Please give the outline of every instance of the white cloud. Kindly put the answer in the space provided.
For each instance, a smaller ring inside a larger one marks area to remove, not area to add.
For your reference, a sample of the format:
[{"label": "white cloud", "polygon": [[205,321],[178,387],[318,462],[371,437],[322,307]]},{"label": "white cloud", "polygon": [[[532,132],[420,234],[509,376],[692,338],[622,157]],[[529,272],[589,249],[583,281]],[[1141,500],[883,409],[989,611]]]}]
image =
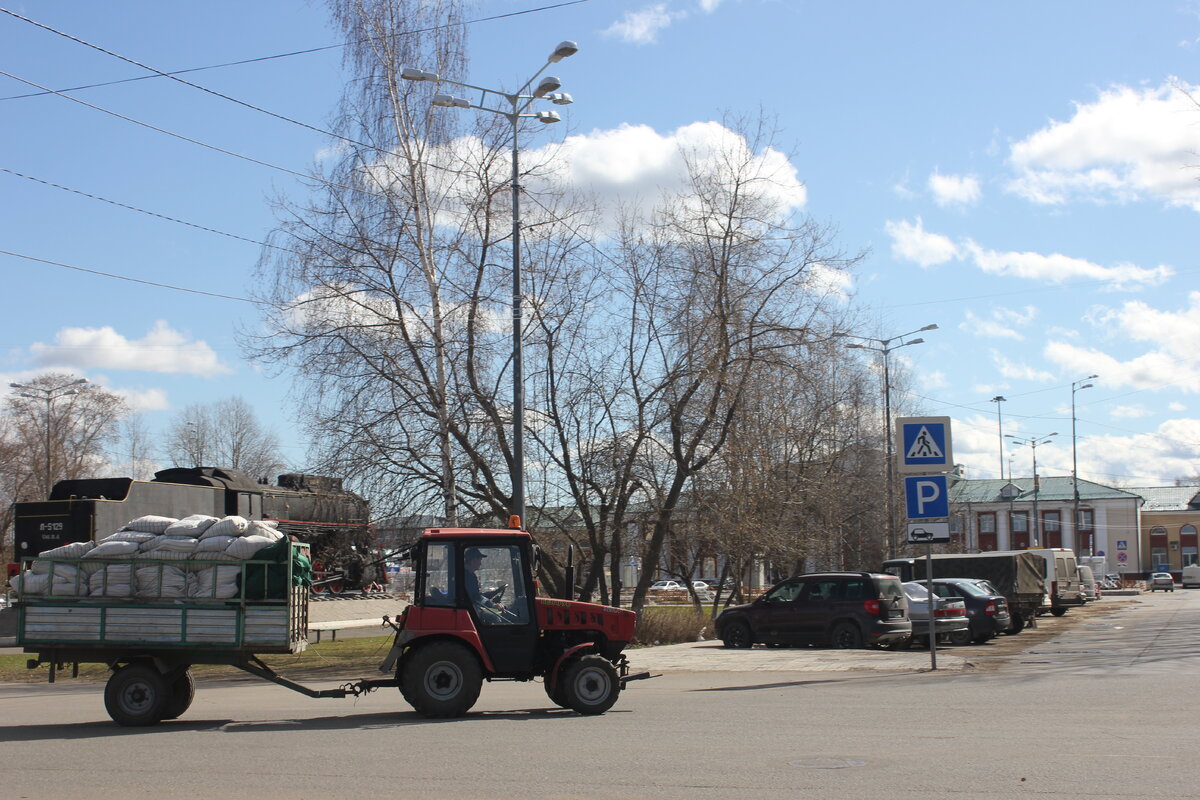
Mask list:
[{"label": "white cloud", "polygon": [[1109,413],[1112,418],[1117,419],[1138,419],[1150,416],[1154,413],[1140,405],[1119,405],[1112,408]]},{"label": "white cloud", "polygon": [[1200,350],[1195,346],[1200,340],[1200,290],[1189,293],[1187,307],[1176,311],[1156,309],[1141,301],[1130,301],[1117,308],[1102,307],[1091,311],[1087,318],[1102,335],[1121,342],[1143,342],[1150,348],[1134,358],[1123,361],[1094,347],[1084,347],[1059,340],[1049,341],[1043,353],[1047,359],[1068,370],[1097,372],[1107,386],[1152,390],[1170,386],[1186,392],[1200,392]]},{"label": "white cloud", "polygon": [[36,362],[42,366],[109,369],[194,375],[209,377],[231,373],[232,369],[221,363],[217,355],[207,343],[201,340],[189,342],[185,335],[170,328],[165,321],[160,320],[142,339],[128,339],[110,326],[95,328],[64,328],[56,334],[54,344],[34,343],[30,348]]},{"label": "white cloud", "polygon": [[659,3],[634,11],[628,11],[621,20],[615,22],[602,32],[602,35],[619,39],[627,43],[640,44],[652,44],[656,42],[659,32],[670,26],[675,20],[686,16],[686,12],[671,12],[665,3]]},{"label": "white cloud", "polygon": [[1110,284],[1108,288],[1115,291],[1127,291],[1144,286],[1159,285],[1175,273],[1173,269],[1164,265],[1149,269],[1126,263],[1107,268],[1086,260],[1057,253],[1048,255],[1034,252],[998,251],[985,249],[968,239],[962,249],[971,256],[978,268],[987,273],[1060,284],[1071,280],[1093,280]]},{"label": "white cloud", "polygon": [[698,0],[698,4],[701,10],[705,13],[712,13],[717,9],[723,0]]},{"label": "white cloud", "polygon": [[1038,370],[1025,364],[1012,361],[1003,354],[996,350],[991,350],[992,361],[1003,378],[1010,379],[1043,382],[1053,382],[1056,378],[1055,374],[1042,370]]},{"label": "white cloud", "polygon": [[886,221],[885,230],[892,239],[892,255],[898,259],[915,263],[926,268],[960,258],[959,248],[947,237],[939,234],[929,233],[924,230],[922,220],[919,216],[914,223],[903,221]]},{"label": "white cloud", "polygon": [[1200,87],[1169,83],[1157,88],[1137,89],[1120,85],[1103,92],[1094,103],[1077,103],[1071,120],[1054,122],[1011,147],[1010,162],[1018,173],[1008,188],[1029,201],[1044,204],[1063,204],[1075,198],[1101,202],[1156,198],[1171,206],[1186,206],[1200,211],[1200,185],[1195,178],[1196,153],[1200,152],[1200,127],[1197,123],[1197,108],[1188,96]]},{"label": "white cloud", "polygon": [[982,196],[979,179],[972,175],[945,175],[935,172],[928,178],[928,187],[932,194],[935,202],[939,207],[956,206],[968,206],[977,204]]},{"label": "white cloud", "polygon": [[141,388],[116,388],[108,387],[110,391],[124,399],[133,412],[137,413],[151,411],[169,410],[171,407],[165,390],[154,388],[145,389]]},{"label": "white cloud", "polygon": [[981,318],[968,309],[965,313],[965,321],[959,324],[960,329],[973,335],[990,338],[1003,338],[1023,341],[1025,337],[1015,328],[1030,325],[1037,315],[1036,308],[1028,306],[1020,310],[1001,308],[993,309],[991,319]]},{"label": "white cloud", "polygon": [[1183,404],[1179,402],[1172,402],[1168,404],[1168,410],[1178,413],[1181,412],[1186,411],[1187,407]]},{"label": "white cloud", "polygon": [[1108,284],[1104,289],[1112,291],[1130,291],[1149,286],[1161,285],[1176,272],[1167,264],[1148,269],[1128,262],[1108,267],[1083,259],[1056,253],[1048,255],[1035,252],[1002,251],[986,249],[968,238],[957,244],[944,235],[929,232],[924,229],[922,220],[919,216],[914,223],[903,221],[887,221],[884,228],[892,238],[892,253],[896,258],[927,267],[953,260],[971,260],[982,272],[1058,284],[1072,280],[1090,280]]},{"label": "white cloud", "polygon": [[716,121],[690,123],[663,135],[646,125],[627,125],[568,137],[558,146],[528,153],[529,162],[546,164],[542,174],[524,181],[535,192],[540,182],[585,193],[600,203],[601,213],[596,225],[611,230],[620,211],[646,215],[650,210],[689,192],[688,167],[689,162],[703,175],[724,177],[733,163],[742,170],[743,192],[754,192],[763,203],[786,215],[805,207],[808,193],[794,166],[783,153],[770,147],[753,153],[744,137]]},{"label": "white cloud", "polygon": [[921,389],[925,391],[944,388],[948,386],[949,382],[944,371],[933,371],[924,373],[921,382]]},{"label": "white cloud", "polygon": [[1194,476],[1200,467],[1200,419],[1186,418],[1165,421],[1154,432],[1126,435],[1081,436],[1078,441],[1080,474],[1082,478],[1104,483],[1119,481],[1136,486],[1169,485],[1177,478]]},{"label": "white cloud", "polygon": [[806,284],[812,292],[835,297],[841,300],[847,300],[854,289],[854,281],[853,276],[850,272],[820,264],[813,264],[806,274]]}]

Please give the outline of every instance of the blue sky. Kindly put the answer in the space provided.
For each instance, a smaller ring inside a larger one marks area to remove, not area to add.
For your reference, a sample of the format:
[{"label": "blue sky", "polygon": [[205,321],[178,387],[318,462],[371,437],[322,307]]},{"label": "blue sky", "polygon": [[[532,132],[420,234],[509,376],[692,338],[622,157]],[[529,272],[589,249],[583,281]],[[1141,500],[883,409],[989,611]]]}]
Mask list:
[{"label": "blue sky", "polygon": [[[570,171],[613,193],[644,191],[662,178],[662,154],[678,141],[719,134],[722,116],[768,112],[798,182],[802,211],[837,226],[842,248],[867,254],[844,285],[869,312],[862,334],[887,338],[935,322],[940,328],[892,356],[910,369],[909,408],[954,419],[954,453],[969,477],[997,477],[1001,460],[993,396],[1001,395],[1005,434],[1058,437],[1037,449],[1040,473],[1069,474],[1071,382],[1099,373],[1076,397],[1080,475],[1101,482],[1146,487],[1200,472],[1200,286],[1197,276],[1200,142],[1200,47],[1200,2],[821,3],[777,0],[592,1],[470,25],[470,82],[507,89],[534,72],[557,41],[575,39],[581,52],[553,68],[575,100],[532,148],[566,140]],[[72,92],[77,100],[263,163],[252,163],[53,95],[13,98],[36,90],[24,81],[58,89],[146,74],[136,67],[5,14],[0,21],[1,87],[0,251],[237,298],[247,296],[261,241],[273,225],[272,198],[304,196],[295,177],[326,152],[327,136],[161,78]],[[157,431],[184,405],[243,395],[280,437],[294,467],[304,468],[305,451],[285,376],[268,379],[239,352],[234,331],[256,325],[252,304],[127,282],[0,253],[6,301],[0,323],[0,375],[5,386],[49,369],[71,371],[126,395]],[[157,69],[184,69],[337,45],[323,5],[298,1],[171,3],[13,2],[7,9]],[[337,48],[188,74],[195,83],[318,128],[329,126],[344,77]],[[475,19],[552,5],[553,1],[481,0],[467,15]],[[204,231],[39,183],[30,177],[245,239]],[[1008,447],[1014,474],[1028,475],[1030,450]]]}]

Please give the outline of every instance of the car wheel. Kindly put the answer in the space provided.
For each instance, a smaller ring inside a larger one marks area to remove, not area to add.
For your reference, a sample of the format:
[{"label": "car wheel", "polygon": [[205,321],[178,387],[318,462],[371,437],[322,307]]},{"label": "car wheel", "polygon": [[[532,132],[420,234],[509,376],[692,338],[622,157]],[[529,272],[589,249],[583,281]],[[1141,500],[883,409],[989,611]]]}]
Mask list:
[{"label": "car wheel", "polygon": [[748,625],[742,621],[735,621],[726,626],[722,636],[722,640],[725,647],[730,648],[743,649],[751,647],[753,643],[751,632]]},{"label": "car wheel", "polygon": [[993,632],[986,632],[973,637],[972,642],[976,644],[982,644],[988,642],[997,635]]},{"label": "car wheel", "polygon": [[590,715],[602,714],[615,703],[620,693],[621,685],[615,668],[611,662],[599,655],[585,655],[565,668],[561,676],[562,696],[566,706],[581,714]]},{"label": "car wheel", "polygon": [[476,655],[457,642],[441,641],[422,646],[405,660],[400,669],[400,688],[404,697],[416,711],[429,718],[457,717],[466,714],[478,698],[482,683],[482,671]]},{"label": "car wheel", "polygon": [[864,645],[863,635],[856,624],[848,622],[837,623],[831,632],[830,639],[832,647],[839,649],[862,649]]},{"label": "car wheel", "polygon": [[1061,617],[1066,614],[1068,609],[1064,608],[1054,608],[1051,610],[1051,614],[1056,617]]},{"label": "car wheel", "polygon": [[894,642],[889,646],[891,650],[900,651],[911,650],[913,643],[913,637],[907,636]]},{"label": "car wheel", "polygon": [[948,634],[948,639],[951,645],[962,646],[971,644],[974,640],[969,630],[963,630],[959,631],[954,631]]},{"label": "car wheel", "polygon": [[1005,635],[1017,635],[1025,628],[1026,619],[1019,614],[1012,613],[1011,616],[1010,626],[1004,632]]}]

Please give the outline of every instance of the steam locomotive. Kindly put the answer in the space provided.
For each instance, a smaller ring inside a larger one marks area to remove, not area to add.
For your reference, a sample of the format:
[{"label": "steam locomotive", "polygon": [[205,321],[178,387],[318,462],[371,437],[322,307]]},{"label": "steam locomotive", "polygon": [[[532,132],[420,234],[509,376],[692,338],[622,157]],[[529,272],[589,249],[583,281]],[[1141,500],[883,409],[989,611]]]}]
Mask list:
[{"label": "steam locomotive", "polygon": [[33,556],[67,543],[102,539],[137,517],[155,515],[181,518],[195,513],[219,517],[238,515],[248,519],[275,520],[280,531],[310,545],[312,560],[327,573],[340,573],[344,579],[332,585],[353,589],[384,581],[382,573],[374,563],[378,547],[370,521],[368,503],[358,495],[343,490],[342,479],[296,473],[280,475],[275,486],[260,483],[239,470],[210,467],[161,469],[150,482],[117,477],[58,481],[47,501],[15,503],[14,543],[16,560]]}]

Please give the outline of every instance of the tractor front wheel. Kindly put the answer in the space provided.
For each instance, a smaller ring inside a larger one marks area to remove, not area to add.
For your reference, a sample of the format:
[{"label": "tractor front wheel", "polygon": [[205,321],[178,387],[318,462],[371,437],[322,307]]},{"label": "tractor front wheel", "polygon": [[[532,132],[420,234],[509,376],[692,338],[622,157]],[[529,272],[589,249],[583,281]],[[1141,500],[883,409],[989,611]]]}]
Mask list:
[{"label": "tractor front wheel", "polygon": [[400,690],[405,699],[418,713],[431,718],[459,717],[467,713],[477,700],[482,686],[482,669],[476,656],[465,646],[455,642],[441,641],[422,646],[404,660],[399,671]]},{"label": "tractor front wheel", "polygon": [[620,682],[615,667],[606,659],[598,655],[585,655],[567,666],[563,671],[555,694],[560,694],[564,705],[581,714],[594,715],[605,713],[616,701],[620,692]]}]

